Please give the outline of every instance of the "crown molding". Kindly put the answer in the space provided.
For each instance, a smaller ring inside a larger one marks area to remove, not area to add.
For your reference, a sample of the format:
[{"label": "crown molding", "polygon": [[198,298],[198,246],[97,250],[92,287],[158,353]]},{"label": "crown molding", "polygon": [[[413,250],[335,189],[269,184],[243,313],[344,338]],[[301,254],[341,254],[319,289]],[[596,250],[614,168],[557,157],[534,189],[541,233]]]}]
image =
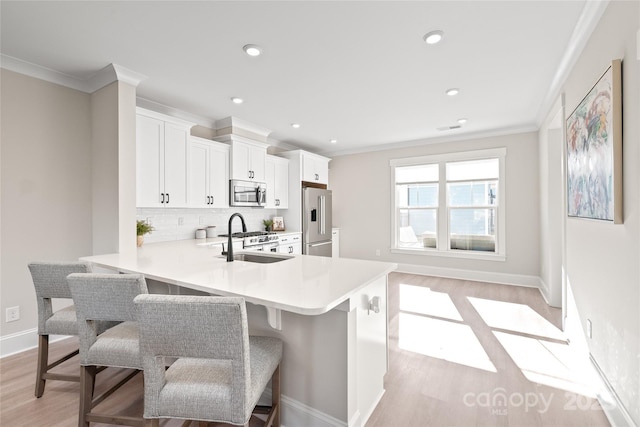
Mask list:
[{"label": "crown molding", "polygon": [[554,76],[551,84],[544,99],[539,108],[536,118],[536,123],[540,127],[553,104],[560,95],[563,86],[596,27],[609,4],[611,0],[601,0],[599,1],[587,1],[581,14],[576,24],[566,49]]},{"label": "crown molding", "polygon": [[535,124],[526,124],[521,126],[496,129],[483,131],[460,133],[444,137],[425,138],[421,139],[379,145],[346,150],[341,150],[323,151],[318,154],[328,157],[367,153],[381,151],[414,147],[418,146],[473,140],[508,135],[513,135],[532,132],[538,132],[539,126]]},{"label": "crown molding", "polygon": [[0,54],[0,64],[1,68],[21,74],[77,90],[89,93],[87,81],[44,67],[16,58],[2,54]]},{"label": "crown molding", "polygon": [[216,129],[235,128],[239,128],[261,136],[267,140],[268,136],[272,131],[268,129],[233,116],[231,116],[218,120],[215,123]]},{"label": "crown molding", "polygon": [[215,120],[202,116],[190,113],[141,97],[136,97],[136,106],[170,116],[191,122],[210,129],[215,130]]},{"label": "crown molding", "polygon": [[116,64],[112,63],[100,70],[87,80],[89,92],[90,94],[116,81],[122,82],[137,87],[141,81],[147,78],[146,76]]},{"label": "crown molding", "polygon": [[116,81],[120,81],[135,86],[148,77],[141,74],[116,64],[110,64],[103,68],[87,79],[82,79],[6,55],[0,53],[0,67],[18,73],[87,93],[92,93]]}]

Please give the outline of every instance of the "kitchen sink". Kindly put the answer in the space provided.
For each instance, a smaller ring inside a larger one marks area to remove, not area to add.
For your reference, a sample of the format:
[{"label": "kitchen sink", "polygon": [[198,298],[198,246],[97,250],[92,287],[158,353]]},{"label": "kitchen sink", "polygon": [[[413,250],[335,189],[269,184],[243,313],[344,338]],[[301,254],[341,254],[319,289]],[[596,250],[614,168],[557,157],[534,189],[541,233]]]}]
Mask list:
[{"label": "kitchen sink", "polygon": [[[273,263],[287,260],[294,257],[291,256],[271,253],[255,252],[248,253],[247,251],[242,253],[234,254],[233,258],[235,262],[236,261],[240,261],[258,263]],[[226,259],[227,255],[220,255],[219,258]]]}]

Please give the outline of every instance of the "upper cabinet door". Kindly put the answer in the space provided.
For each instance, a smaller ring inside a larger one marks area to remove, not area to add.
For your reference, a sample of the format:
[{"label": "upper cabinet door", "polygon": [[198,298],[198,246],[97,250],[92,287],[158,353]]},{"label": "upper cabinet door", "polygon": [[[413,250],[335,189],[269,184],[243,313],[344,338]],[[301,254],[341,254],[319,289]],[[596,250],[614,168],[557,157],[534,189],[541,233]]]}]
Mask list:
[{"label": "upper cabinet door", "polygon": [[269,209],[272,208],[277,208],[275,188],[275,171],[276,165],[273,156],[267,156],[266,161],[265,177],[266,187],[266,201],[265,208]]},{"label": "upper cabinet door", "polygon": [[211,197],[211,207],[216,208],[229,208],[229,146],[222,144],[210,143],[210,153],[209,157],[210,161],[209,178],[209,193]]},{"label": "upper cabinet door", "polygon": [[209,162],[209,149],[207,144],[200,142],[192,137],[190,141],[189,154],[189,205],[192,207],[203,208],[210,207],[211,201],[209,191],[209,171],[210,167]]},{"label": "upper cabinet door", "polygon": [[136,201],[137,207],[186,207],[188,203],[188,139],[192,123],[187,122],[157,113],[139,108],[136,121]]},{"label": "upper cabinet door", "polygon": [[266,157],[267,153],[265,148],[254,146],[252,146],[250,150],[250,167],[253,173],[252,176],[252,180],[260,182],[265,182],[266,176],[265,174],[266,170]]},{"label": "upper cabinet door", "polygon": [[289,160],[281,158],[277,158],[274,170],[275,177],[274,178],[274,187],[276,203],[278,209],[287,209],[289,202]]},{"label": "upper cabinet door", "polygon": [[323,184],[328,184],[328,161],[323,158],[317,157],[311,154],[303,154],[302,158],[303,162],[303,166],[302,171],[303,181],[306,181]]},{"label": "upper cabinet door", "polygon": [[189,206],[200,208],[225,208],[229,206],[228,194],[229,170],[228,164],[229,158],[229,146],[193,136],[190,138],[189,187]]},{"label": "upper cabinet door", "polygon": [[165,189],[165,207],[188,207],[187,168],[188,163],[187,161],[189,129],[169,123],[165,123],[165,138],[164,157],[165,181],[164,185]]},{"label": "upper cabinet door", "polygon": [[153,118],[138,115],[136,125],[136,185],[136,205],[139,207],[163,207],[162,193],[164,193],[164,122]]},{"label": "upper cabinet door", "polygon": [[231,147],[232,166],[231,171],[232,179],[250,181],[265,182],[266,145],[236,140],[232,140]]},{"label": "upper cabinet door", "polygon": [[267,194],[267,201],[265,208],[285,209],[288,208],[289,170],[289,160],[276,156],[266,155],[266,174]]}]

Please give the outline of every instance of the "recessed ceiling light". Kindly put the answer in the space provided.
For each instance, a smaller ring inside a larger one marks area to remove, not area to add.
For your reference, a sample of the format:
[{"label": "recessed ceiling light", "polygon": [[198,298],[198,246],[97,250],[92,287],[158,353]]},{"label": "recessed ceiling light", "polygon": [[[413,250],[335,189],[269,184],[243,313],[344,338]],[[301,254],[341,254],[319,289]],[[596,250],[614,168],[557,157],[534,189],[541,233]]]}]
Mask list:
[{"label": "recessed ceiling light", "polygon": [[292,123],[291,126],[292,127],[296,129],[300,128],[301,125],[298,123]]},{"label": "recessed ceiling light", "polygon": [[237,104],[241,104],[243,103],[243,99],[236,97],[232,97],[231,99],[233,103]]},{"label": "recessed ceiling light", "polygon": [[261,53],[261,49],[259,46],[252,44],[248,44],[243,47],[243,49],[247,55],[252,56],[254,56],[252,57],[259,56]]},{"label": "recessed ceiling light", "polygon": [[442,40],[443,36],[443,31],[439,30],[435,30],[428,33],[423,36],[424,41],[428,44],[436,44]]},{"label": "recessed ceiling light", "polygon": [[468,119],[466,118],[461,118],[456,121],[460,124],[463,124],[467,123]]},{"label": "recessed ceiling light", "polygon": [[459,93],[459,89],[457,88],[451,88],[446,91],[446,94],[449,96],[454,96],[458,94]]},{"label": "recessed ceiling light", "polygon": [[336,144],[338,142],[337,139],[331,139],[330,142],[332,144]]}]

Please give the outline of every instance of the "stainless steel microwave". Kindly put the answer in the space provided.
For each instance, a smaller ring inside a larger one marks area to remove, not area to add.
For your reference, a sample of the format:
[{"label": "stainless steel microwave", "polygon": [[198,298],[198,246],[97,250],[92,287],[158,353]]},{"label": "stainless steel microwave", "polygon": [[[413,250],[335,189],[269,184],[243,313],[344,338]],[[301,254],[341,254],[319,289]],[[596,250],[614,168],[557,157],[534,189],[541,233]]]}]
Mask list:
[{"label": "stainless steel microwave", "polygon": [[237,180],[230,180],[230,206],[255,207],[264,207],[266,200],[266,183],[262,182],[257,182]]}]

